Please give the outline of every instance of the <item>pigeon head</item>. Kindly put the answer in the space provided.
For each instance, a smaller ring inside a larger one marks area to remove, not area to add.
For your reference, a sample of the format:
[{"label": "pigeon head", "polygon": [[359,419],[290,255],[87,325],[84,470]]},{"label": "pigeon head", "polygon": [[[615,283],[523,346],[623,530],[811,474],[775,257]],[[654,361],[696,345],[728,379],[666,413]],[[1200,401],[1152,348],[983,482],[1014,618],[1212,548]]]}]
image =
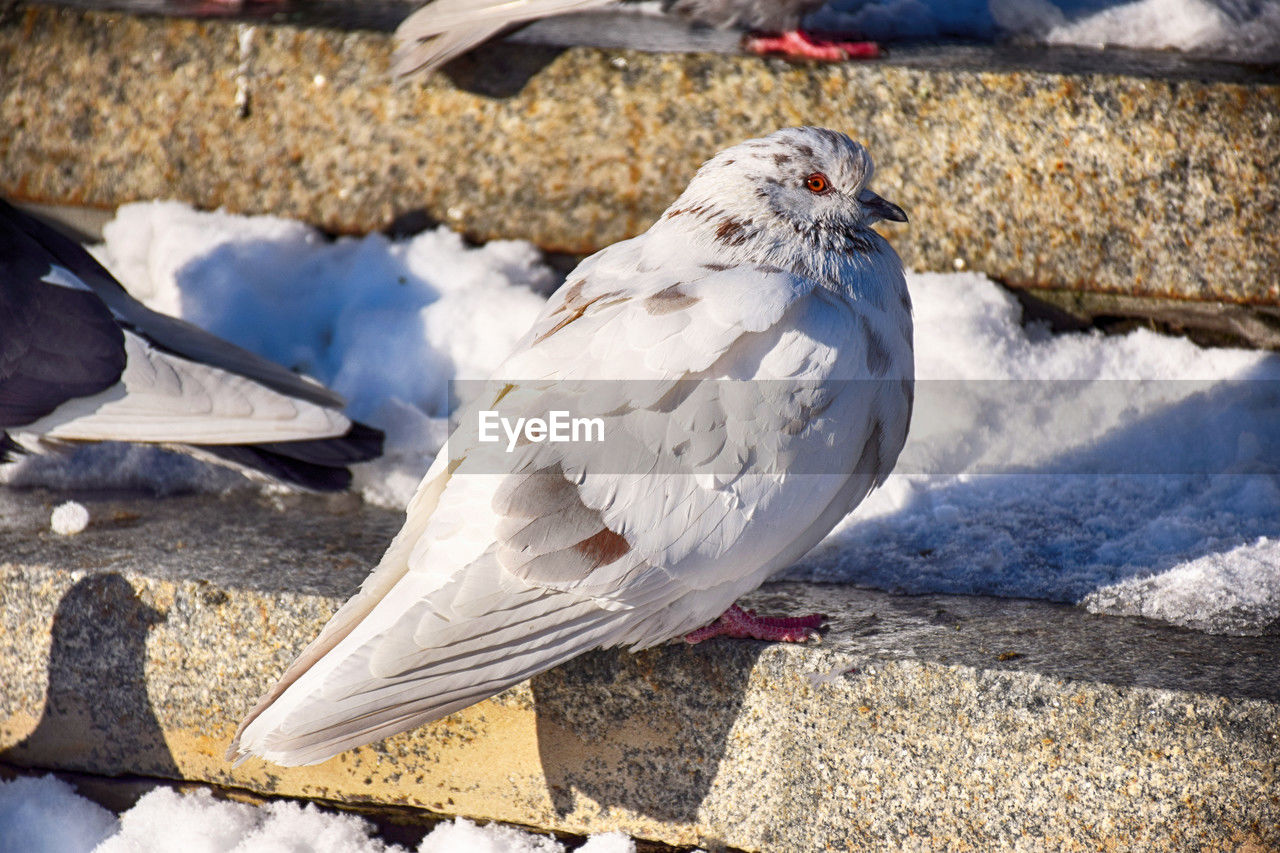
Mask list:
[{"label": "pigeon head", "polygon": [[844,134],[819,127],[788,128],[724,150],[703,165],[680,198],[665,212],[661,225],[683,232],[692,240],[733,262],[767,263],[828,279],[837,274],[843,258],[888,250],[888,244],[870,228],[877,220],[908,221],[902,209],[877,195],[868,186],[875,169],[865,148]]}]

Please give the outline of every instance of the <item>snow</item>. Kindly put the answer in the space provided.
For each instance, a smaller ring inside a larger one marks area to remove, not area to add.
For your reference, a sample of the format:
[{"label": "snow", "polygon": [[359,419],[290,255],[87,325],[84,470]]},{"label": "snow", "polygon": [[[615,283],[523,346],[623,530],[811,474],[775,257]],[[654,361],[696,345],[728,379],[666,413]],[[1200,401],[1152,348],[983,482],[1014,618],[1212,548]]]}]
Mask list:
[{"label": "snow", "polygon": [[[1220,553],[1211,553],[1186,562],[1159,575],[1130,578],[1091,592],[1083,600],[1091,611],[1144,617],[1168,621],[1203,630],[1231,633],[1255,633],[1280,611],[1280,586],[1275,579],[1280,569],[1280,542],[1261,536],[1256,542],[1240,545]],[[1273,620],[1269,627],[1279,627]]]},{"label": "snow", "polygon": [[193,458],[169,452],[153,446],[108,443],[81,446],[67,452],[50,455],[20,457],[15,464],[0,466],[0,483],[20,488],[44,487],[56,490],[91,489],[117,489],[149,492],[159,497],[193,491],[218,492],[249,485],[245,479],[231,470],[203,463]]},{"label": "snow", "polygon": [[1049,44],[1093,47],[1116,46],[1140,49],[1171,49],[1231,60],[1275,61],[1280,55],[1280,4],[1268,0],[1090,0],[840,0],[835,0],[805,21],[812,29],[859,33],[868,38],[884,41],[907,39],[958,39],[980,41],[1010,39]]},{"label": "snow", "polygon": [[[0,782],[0,850],[33,853],[164,853],[179,850],[189,853],[409,853],[404,847],[380,840],[369,822],[357,816],[288,801],[271,801],[259,806],[219,799],[203,788],[184,793],[162,787],[149,792],[119,818],[77,794],[71,786],[52,776],[18,778],[10,782]],[[565,846],[551,837],[494,824],[481,826],[461,818],[435,826],[415,849],[417,853],[565,853]],[[635,853],[635,843],[621,832],[594,835],[578,850],[582,853]]]},{"label": "snow", "polygon": [[402,849],[385,843],[373,836],[373,826],[357,816],[320,810],[313,804],[300,805],[289,801],[275,801],[259,806],[217,799],[204,789],[182,794],[167,788],[158,788],[142,797],[134,807],[120,815],[120,831],[97,846],[96,853],[165,853],[176,850],[206,853],[287,853],[312,850],[316,853],[388,853]]},{"label": "snow", "polygon": [[[1250,634],[1275,629],[1280,606],[1280,357],[1250,350],[1208,349],[1141,329],[1119,337],[1086,332],[1060,335],[1022,324],[1018,302],[980,274],[909,274],[916,310],[917,400],[910,438],[894,475],[788,576],[796,579],[846,582],[895,591],[989,594],[1079,603],[1097,612],[1146,616],[1209,631]],[[555,279],[531,244],[506,241],[473,248],[443,227],[397,242],[378,235],[329,241],[304,225],[274,218],[201,213],[171,202],[123,207],[95,252],[135,294],[159,310],[176,313],[261,353],[306,370],[349,397],[351,412],[388,431],[387,456],[355,471],[366,499],[402,508],[446,435],[451,377],[485,377],[529,324]],[[247,487],[236,475],[157,450],[117,446],[81,450],[72,458],[33,458],[8,467],[10,483],[59,487],[148,486],[156,492]]]},{"label": "snow", "polygon": [[88,525],[90,518],[89,510],[80,503],[73,501],[68,501],[57,506],[52,512],[50,522],[51,529],[57,534],[70,536],[82,532]]},{"label": "snow", "polygon": [[1208,350],[1143,330],[1116,337],[1088,334],[1053,335],[1021,327],[1018,302],[977,274],[916,274],[909,279],[917,313],[917,402],[910,437],[894,474],[788,576],[796,579],[846,582],[906,593],[988,594],[1081,603],[1095,612],[1146,616],[1213,632],[1256,633],[1275,628],[1280,615],[1280,357],[1232,348]]},{"label": "snow", "polygon": [[40,777],[19,777],[9,781],[0,781],[0,851],[23,851],[27,853],[80,853],[91,850],[118,829],[117,820],[111,812],[81,797],[67,784],[51,776]]},{"label": "snow", "polygon": [[[495,825],[479,826],[463,818],[457,818],[453,822],[440,824],[422,841],[417,853],[523,853],[564,853],[565,847],[553,838],[529,833],[510,827]],[[621,831],[594,835],[578,849],[578,853],[635,853],[635,843]]]},{"label": "snow", "polygon": [[1255,13],[1244,1],[1212,3],[1205,0],[1138,0],[1071,19],[1054,20],[1043,39],[1049,44],[1098,47],[1115,46],[1138,48],[1173,49],[1225,57],[1275,60],[1280,54],[1280,7],[1273,3],[1259,3]]}]

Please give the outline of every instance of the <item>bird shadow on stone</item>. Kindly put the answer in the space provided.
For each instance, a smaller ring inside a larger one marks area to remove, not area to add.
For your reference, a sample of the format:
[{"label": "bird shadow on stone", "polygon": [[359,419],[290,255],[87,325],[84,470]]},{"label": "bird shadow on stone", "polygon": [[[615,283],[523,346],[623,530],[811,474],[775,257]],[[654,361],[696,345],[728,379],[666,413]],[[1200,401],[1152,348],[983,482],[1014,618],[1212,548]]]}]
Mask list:
[{"label": "bird shadow on stone", "polygon": [[514,97],[521,93],[530,80],[559,56],[566,48],[540,45],[518,44],[491,41],[484,45],[447,63],[440,71],[458,88],[475,95],[497,99]]},{"label": "bird shadow on stone", "polygon": [[181,778],[148,695],[145,672],[147,635],[150,629],[165,620],[165,614],[140,601],[131,585],[117,573],[93,574],[75,583],[61,599],[52,622],[46,697],[42,717],[32,733],[0,755],[0,760],[26,766],[54,767],[111,774],[124,773]]},{"label": "bird shadow on stone", "polygon": [[741,712],[749,679],[765,643],[718,639],[691,648],[680,642],[633,654],[621,650],[595,651],[532,679],[540,757],[553,806],[561,817],[574,811],[580,796],[598,805],[602,811],[619,808],[660,821],[694,822],[719,770],[731,731]]}]

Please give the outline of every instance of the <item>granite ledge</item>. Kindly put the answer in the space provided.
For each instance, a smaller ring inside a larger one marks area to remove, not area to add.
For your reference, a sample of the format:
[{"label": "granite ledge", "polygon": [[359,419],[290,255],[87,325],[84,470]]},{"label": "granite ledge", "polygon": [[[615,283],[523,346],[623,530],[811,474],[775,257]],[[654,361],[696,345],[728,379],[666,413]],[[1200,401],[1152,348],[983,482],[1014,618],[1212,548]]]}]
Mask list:
[{"label": "granite ledge", "polygon": [[426,81],[394,85],[388,77],[389,35],[286,23],[174,19],[18,3],[0,16],[0,193],[21,200],[111,208],[127,201],[174,198],[205,208],[289,216],[341,233],[367,233],[412,215],[459,229],[475,239],[525,238],[548,250],[581,255],[644,230],[681,190],[696,166],[721,147],[789,125],[808,123],[845,129],[868,144],[878,165],[877,187],[913,217],[892,239],[910,267],[946,271],[960,264],[1017,286],[1274,306],[1280,303],[1280,246],[1273,234],[1280,204],[1280,148],[1273,143],[1280,116],[1280,82],[1274,69],[1230,80],[1130,74],[1128,64],[1074,74],[1011,63],[982,70],[916,56],[912,61],[805,67],[727,54],[680,54],[504,43],[463,59]]},{"label": "granite ledge", "polygon": [[0,649],[0,759],[13,764],[99,774],[138,774],[240,787],[261,793],[413,807],[580,834],[619,829],[656,842],[784,851],[836,849],[1280,849],[1280,681],[1274,676],[1280,638],[1217,637],[1040,602],[952,596],[903,597],[845,587],[792,584],[768,585],[748,600],[752,606],[791,612],[819,608],[835,617],[821,644],[794,647],[722,639],[692,648],[677,644],[638,654],[592,653],[461,713],[311,768],[277,768],[254,760],[234,769],[221,757],[239,716],[354,587],[398,525],[399,516],[348,500],[294,497],[85,498],[95,521],[77,537],[57,537],[48,530],[48,511],[61,497],[38,492],[0,492]]}]

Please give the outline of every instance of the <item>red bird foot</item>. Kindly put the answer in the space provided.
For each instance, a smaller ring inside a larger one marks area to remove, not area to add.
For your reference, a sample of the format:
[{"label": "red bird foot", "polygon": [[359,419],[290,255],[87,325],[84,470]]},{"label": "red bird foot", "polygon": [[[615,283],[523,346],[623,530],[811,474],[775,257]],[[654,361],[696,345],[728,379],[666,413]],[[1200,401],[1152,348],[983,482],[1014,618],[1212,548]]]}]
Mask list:
[{"label": "red bird foot", "polygon": [[714,622],[685,636],[685,642],[695,644],[714,637],[723,636],[781,642],[804,642],[817,636],[817,630],[827,618],[824,614],[811,614],[803,617],[787,618],[759,617],[754,610],[744,610],[734,604]]},{"label": "red bird foot", "polygon": [[850,42],[817,40],[801,30],[792,30],[773,35],[749,35],[743,39],[743,50],[760,55],[779,53],[789,58],[839,62],[855,59],[868,59],[880,57],[882,51],[875,42]]}]

